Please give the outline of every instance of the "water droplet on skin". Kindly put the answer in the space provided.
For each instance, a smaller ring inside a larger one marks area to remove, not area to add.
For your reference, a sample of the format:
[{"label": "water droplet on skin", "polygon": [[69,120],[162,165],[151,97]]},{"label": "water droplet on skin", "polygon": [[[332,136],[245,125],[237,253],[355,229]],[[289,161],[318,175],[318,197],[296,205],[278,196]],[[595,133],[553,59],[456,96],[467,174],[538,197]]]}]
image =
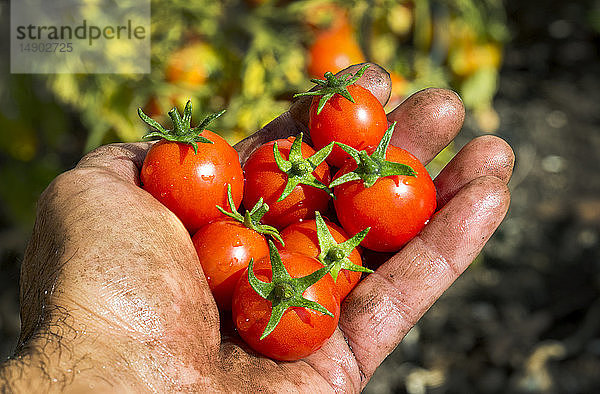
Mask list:
[{"label": "water droplet on skin", "polygon": [[167,194],[166,192],[161,192],[160,195],[161,198],[165,198]]},{"label": "water droplet on skin", "polygon": [[213,175],[201,175],[201,179],[208,182],[214,180],[215,176]]}]

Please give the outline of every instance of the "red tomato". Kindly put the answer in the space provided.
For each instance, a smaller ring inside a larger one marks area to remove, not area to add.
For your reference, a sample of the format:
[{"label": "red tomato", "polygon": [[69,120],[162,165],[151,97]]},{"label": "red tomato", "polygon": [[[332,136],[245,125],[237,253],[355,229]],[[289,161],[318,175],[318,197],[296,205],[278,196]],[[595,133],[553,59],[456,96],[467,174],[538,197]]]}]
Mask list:
[{"label": "red tomato", "polygon": [[[314,211],[323,211],[327,208],[330,197],[326,191],[304,184],[300,184],[295,187],[289,196],[278,202],[276,201],[282,194],[287,183],[287,175],[278,168],[273,153],[274,140],[259,147],[250,155],[243,168],[246,184],[243,199],[243,205],[247,208],[252,207],[262,197],[269,207],[269,211],[263,216],[262,222],[281,229],[296,221],[303,219],[314,218]],[[331,178],[329,168],[323,161],[313,172],[314,177],[323,184],[328,185]],[[296,137],[277,140],[279,150],[284,159],[288,158],[292,143]],[[315,150],[303,142],[301,146],[302,157],[307,158],[315,154]]]},{"label": "red tomato", "polygon": [[266,239],[256,231],[235,220],[223,220],[206,224],[195,233],[192,239],[209,286],[220,310],[224,311],[231,310],[231,301],[234,288],[242,273],[249,263],[250,259],[259,260],[269,255],[269,249]]},{"label": "red tomato", "polygon": [[233,197],[237,208],[241,203],[243,191],[243,174],[239,161],[239,157],[234,148],[218,135],[208,130],[204,130],[200,135],[208,139],[214,143],[198,143],[198,151],[196,155],[192,146],[184,143],[162,140],[151,147],[144,161],[140,175],[143,188],[149,192],[157,199],[178,216],[187,229],[192,233],[205,224],[218,219],[227,217],[217,210],[216,205],[227,206],[227,183],[231,184]]},{"label": "red tomato", "polygon": [[[303,358],[318,350],[336,329],[339,320],[340,306],[339,296],[332,278],[329,273],[304,291],[303,297],[320,304],[333,314],[332,317],[308,308],[300,307],[293,307],[286,309],[279,323],[271,333],[261,340],[260,338],[266,327],[271,315],[271,302],[261,297],[249,284],[246,270],[235,288],[232,306],[233,320],[242,339],[254,350],[268,357],[279,360],[291,361]],[[282,251],[280,255],[283,263],[290,276],[296,278],[308,275],[324,267],[319,261],[308,256],[298,253]],[[266,258],[255,263],[254,272],[257,278],[264,282],[270,282],[272,276],[270,259]]]},{"label": "red tomato", "polygon": [[[351,181],[335,187],[334,192],[335,196],[334,203],[337,216],[343,228],[349,233],[355,233],[366,227],[372,227],[361,245],[372,250],[382,252],[390,252],[397,251],[418,233],[420,232],[436,209],[436,191],[430,176],[420,161],[410,153],[400,148],[390,145],[387,150],[386,157],[387,161],[402,163],[411,167],[416,172],[416,176],[403,176],[397,175],[380,178],[369,188],[364,187],[362,180]],[[337,173],[335,178],[355,169],[357,165],[354,161],[348,160]]]},{"label": "red tomato", "polygon": [[309,54],[308,73],[313,77],[319,78],[323,76],[325,72],[330,71],[334,73],[351,65],[365,62],[365,58],[360,47],[355,39],[353,35],[352,30],[348,24],[344,23],[340,26],[334,26],[333,28],[320,32],[309,49]]},{"label": "red tomato", "polygon": [[[333,141],[340,142],[353,147],[358,150],[366,150],[369,154],[374,150],[388,128],[387,118],[383,107],[376,97],[368,90],[358,85],[353,84],[347,87],[348,91],[356,103],[353,103],[337,93],[327,101],[319,114],[317,113],[320,96],[314,96],[310,107],[309,128],[312,142],[315,149],[320,149]],[[349,155],[338,146],[335,146],[326,160],[330,165],[340,168]]]},{"label": "red tomato", "polygon": [[[321,252],[319,245],[315,220],[308,220],[292,224],[284,229],[280,234],[285,243],[285,247],[281,247],[280,250],[298,252],[312,257],[317,258]],[[335,283],[341,299],[343,300],[347,295],[358,283],[361,277],[361,272],[353,271],[342,269],[339,274]],[[325,221],[331,235],[338,244],[345,242],[350,238],[342,228],[335,224],[329,221]],[[355,248],[348,257],[355,265],[362,265],[362,259],[359,251]]]},{"label": "red tomato", "polygon": [[173,84],[180,85],[189,89],[193,89],[203,85],[210,76],[210,70],[215,69],[221,69],[216,51],[207,43],[199,41],[188,42],[188,43],[172,52],[167,58],[167,63],[165,69],[165,80]]}]

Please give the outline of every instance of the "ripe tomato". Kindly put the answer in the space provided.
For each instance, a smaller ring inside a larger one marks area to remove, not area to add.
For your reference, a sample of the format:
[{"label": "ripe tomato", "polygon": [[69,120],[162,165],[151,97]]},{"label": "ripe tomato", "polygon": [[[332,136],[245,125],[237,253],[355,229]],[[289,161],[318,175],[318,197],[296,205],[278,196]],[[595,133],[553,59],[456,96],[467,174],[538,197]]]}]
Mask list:
[{"label": "ripe tomato", "polygon": [[[282,230],[281,236],[285,243],[285,247],[280,247],[280,250],[298,252],[316,258],[321,254],[321,250],[317,233],[316,220],[305,220],[305,221],[294,223]],[[347,295],[359,282],[362,274],[361,272],[341,269],[335,281],[337,289],[342,301]],[[350,238],[342,228],[326,219],[325,223],[329,232],[335,241],[340,244],[346,241]],[[352,263],[361,266],[362,262],[361,254],[357,248],[354,248],[348,256]]]},{"label": "ripe tomato", "polygon": [[235,220],[221,220],[204,225],[194,235],[192,239],[209,286],[220,310],[226,311],[231,309],[231,300],[235,286],[245,268],[247,268],[250,259],[259,260],[270,255],[267,242],[263,235]]},{"label": "ripe tomato", "polygon": [[[319,114],[318,109],[321,96],[314,96],[310,107],[309,128],[312,142],[315,149],[320,149],[333,141],[340,142],[353,147],[358,150],[367,150],[370,154],[375,148],[385,133],[388,126],[387,118],[383,107],[374,95],[368,90],[359,85],[354,84],[346,86],[355,103],[338,94],[333,95],[325,104]],[[340,167],[349,156],[339,146],[335,146],[326,160],[331,166]]]},{"label": "ripe tomato", "polygon": [[241,203],[243,191],[243,174],[239,161],[239,156],[233,147],[224,139],[218,135],[208,130],[204,130],[199,134],[214,143],[197,143],[198,151],[196,155],[192,146],[185,143],[162,140],[151,147],[144,161],[140,175],[143,188],[149,192],[157,199],[178,216],[187,229],[192,233],[206,223],[225,217],[222,213],[217,210],[216,205],[227,206],[227,184],[232,184],[232,195],[238,207]]},{"label": "ripe tomato", "polygon": [[345,68],[351,65],[365,62],[365,58],[360,47],[354,37],[351,28],[349,24],[344,23],[339,26],[335,26],[330,29],[318,33],[315,40],[309,49],[309,61],[307,69],[310,76],[315,77],[322,77],[326,71],[336,72]]},{"label": "ripe tomato", "polygon": [[218,56],[212,47],[206,43],[198,41],[188,43],[170,54],[165,69],[165,79],[172,84],[178,84],[190,88],[195,88],[202,85],[209,76],[209,70],[219,68],[218,61]]},{"label": "ripe tomato", "polygon": [[[421,230],[434,212],[436,207],[436,191],[432,180],[427,171],[420,161],[406,150],[390,145],[386,151],[386,159],[391,162],[403,163],[413,168],[416,176],[397,175],[380,178],[370,187],[365,187],[362,180],[355,180],[334,187],[334,205],[338,218],[343,228],[349,233],[355,233],[366,227],[372,227],[361,245],[372,250],[382,252],[390,252],[397,251]],[[354,161],[348,160],[335,175],[334,180],[355,169],[357,165]]]},{"label": "ripe tomato", "polygon": [[[235,289],[232,304],[233,320],[242,339],[254,350],[268,357],[279,360],[291,361],[303,358],[318,350],[336,329],[339,320],[340,306],[339,296],[332,278],[328,273],[303,292],[301,296],[310,301],[318,303],[329,311],[334,316],[330,316],[306,307],[288,307],[283,313],[281,319],[270,334],[260,339],[267,326],[272,314],[272,303],[258,294],[251,286],[246,271],[241,277]],[[291,278],[299,278],[310,274],[324,267],[319,261],[311,257],[298,253],[282,251],[279,256]],[[253,270],[257,278],[264,282],[272,281],[272,269],[270,260],[266,258],[256,262]]]},{"label": "ripe tomato", "polygon": [[[294,222],[314,217],[314,211],[323,211],[327,208],[330,197],[327,191],[305,184],[298,184],[287,197],[280,201],[277,201],[282,194],[288,181],[288,175],[278,168],[273,151],[273,147],[276,141],[282,157],[287,160],[295,137],[269,142],[259,147],[250,155],[243,168],[246,184],[243,199],[243,205],[247,208],[251,207],[262,197],[270,208],[263,218],[263,222],[281,229]],[[331,178],[329,168],[326,163],[322,161],[312,173],[316,180],[327,186]],[[303,158],[311,157],[317,152],[302,141],[301,152]]]}]

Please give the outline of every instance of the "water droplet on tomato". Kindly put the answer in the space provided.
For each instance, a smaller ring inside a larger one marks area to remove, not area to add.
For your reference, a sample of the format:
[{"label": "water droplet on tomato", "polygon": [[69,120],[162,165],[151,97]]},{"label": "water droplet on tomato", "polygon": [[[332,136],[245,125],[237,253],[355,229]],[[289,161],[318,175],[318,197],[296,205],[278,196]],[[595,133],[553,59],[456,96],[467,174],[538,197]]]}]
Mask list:
[{"label": "water droplet on tomato", "polygon": [[163,192],[160,193],[160,197],[163,198],[165,198],[167,195],[167,193],[163,191]]},{"label": "water droplet on tomato", "polygon": [[208,181],[207,182],[211,181],[216,177],[213,175],[201,175],[201,179],[204,181]]},{"label": "water droplet on tomato", "polygon": [[229,268],[233,265],[233,261],[231,260],[227,260],[229,261],[219,263],[217,266],[217,267],[219,271],[225,273],[229,273],[231,268]]},{"label": "water droplet on tomato", "polygon": [[246,330],[251,326],[251,322],[249,318],[245,318],[244,315],[243,315],[238,316],[236,327],[237,326],[239,330],[245,331]]}]

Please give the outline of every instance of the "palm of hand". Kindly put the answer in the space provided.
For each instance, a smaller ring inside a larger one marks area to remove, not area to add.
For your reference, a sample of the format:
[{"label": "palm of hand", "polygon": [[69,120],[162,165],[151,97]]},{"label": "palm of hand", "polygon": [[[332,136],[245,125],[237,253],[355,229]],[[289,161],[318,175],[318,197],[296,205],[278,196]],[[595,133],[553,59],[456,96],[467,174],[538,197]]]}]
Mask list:
[{"label": "palm of hand", "polygon": [[[339,329],[320,351],[301,361],[290,363],[277,363],[248,352],[235,335],[226,336],[227,329],[220,330],[220,318],[204,277],[189,235],[176,217],[140,187],[138,173],[149,143],[106,146],[87,155],[75,169],[58,177],[40,199],[37,224],[24,261],[22,283],[23,326],[21,341],[29,346],[52,337],[73,337],[73,343],[81,343],[88,358],[79,362],[93,368],[105,366],[99,385],[121,385],[135,391],[142,388],[158,391],[259,391],[358,391],[364,386],[378,365],[416,321],[473,259],[504,216],[508,202],[506,184],[512,168],[512,154],[506,144],[495,138],[484,138],[467,145],[436,181],[441,209],[422,234],[384,264],[349,295],[343,306]],[[395,140],[399,145],[408,145],[421,160],[427,161],[452,139],[462,124],[462,105],[450,91],[430,91],[410,100],[391,115],[396,120],[402,119],[407,126]],[[258,143],[293,134],[302,126],[292,118],[294,112],[305,113],[306,103],[300,102],[266,129],[237,145],[243,159]],[[384,102],[389,86],[378,86],[383,75],[376,70],[361,81]],[[419,114],[412,108],[441,93],[445,99]],[[410,122],[417,114],[421,120],[420,128]],[[432,130],[436,133],[426,141],[419,139]]]}]

